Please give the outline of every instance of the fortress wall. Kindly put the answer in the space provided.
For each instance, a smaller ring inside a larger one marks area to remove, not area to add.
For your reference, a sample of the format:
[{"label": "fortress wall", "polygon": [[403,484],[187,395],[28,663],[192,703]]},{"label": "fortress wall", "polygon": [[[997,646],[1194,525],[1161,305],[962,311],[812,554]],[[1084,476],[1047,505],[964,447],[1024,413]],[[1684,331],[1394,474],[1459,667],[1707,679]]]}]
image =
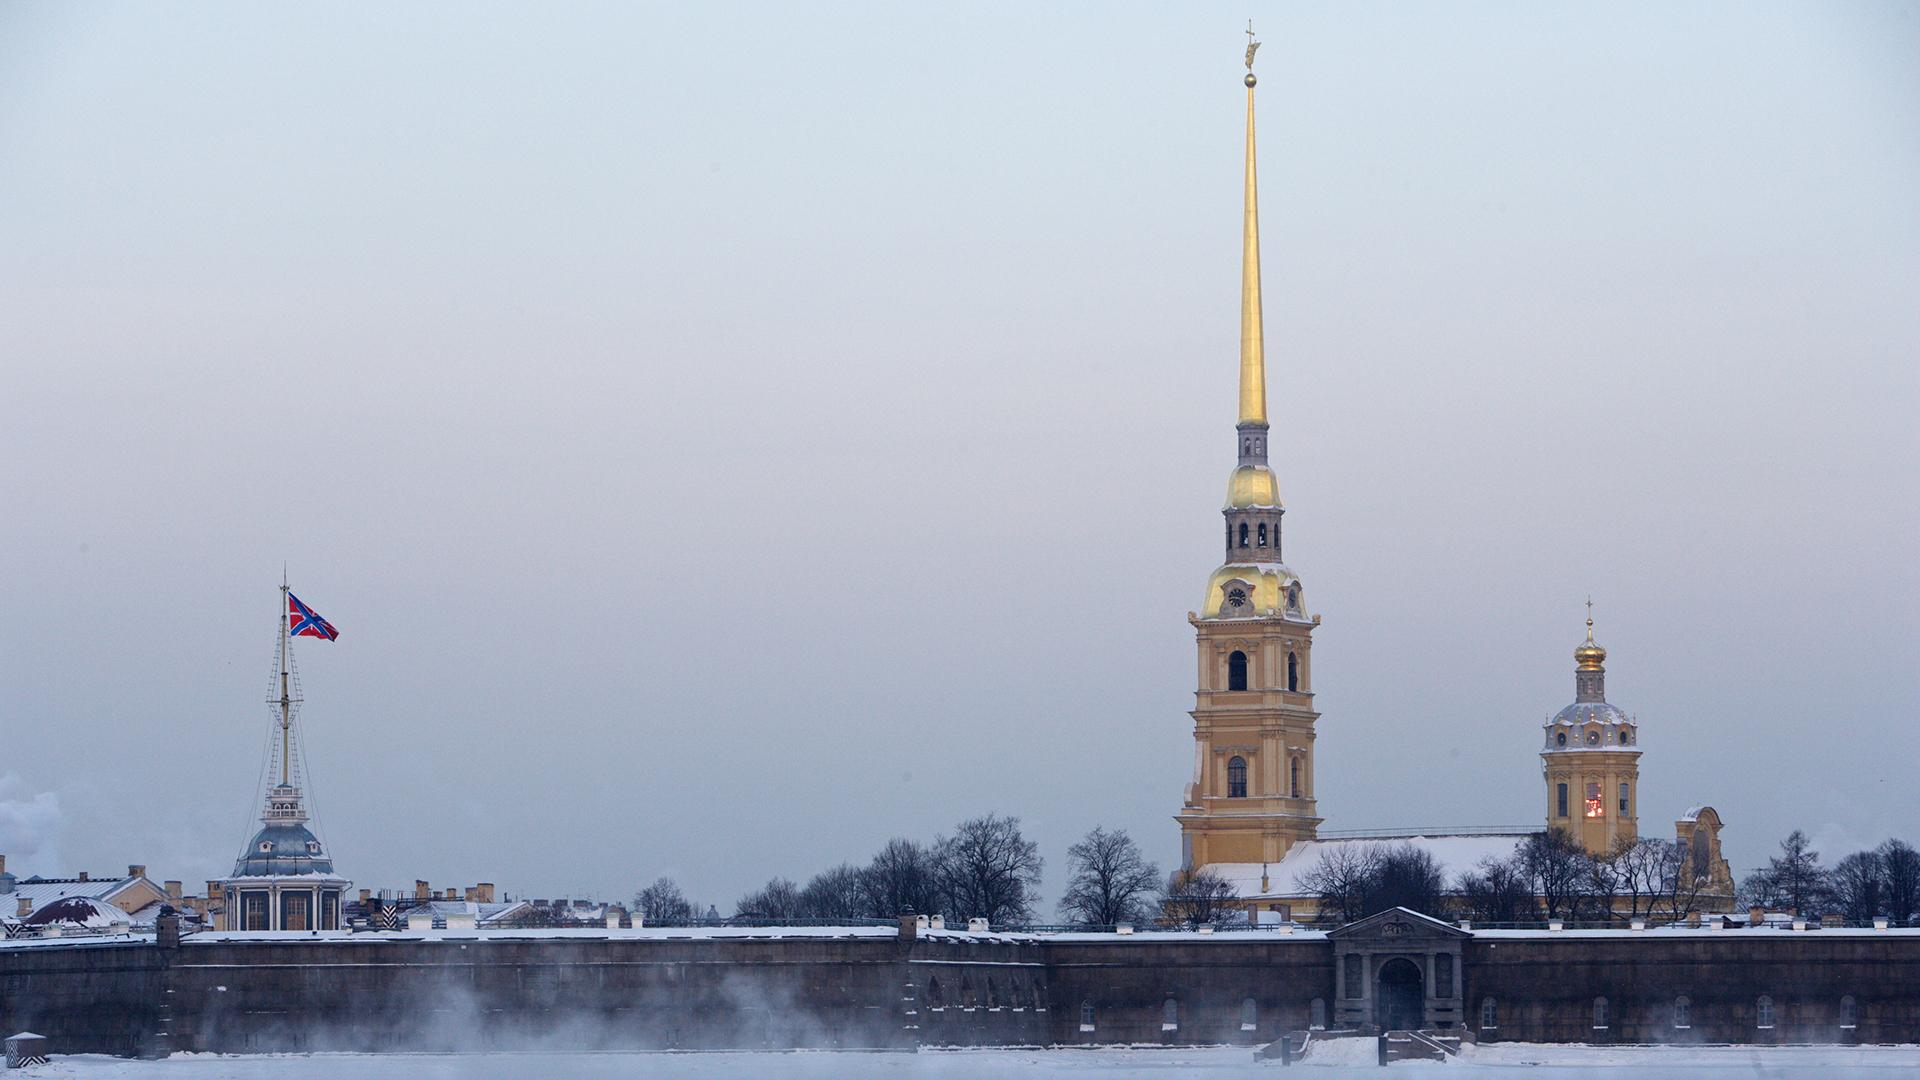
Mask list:
[{"label": "fortress wall", "polygon": [[[1466,943],[1464,962],[1466,1023],[1478,1029],[1482,1000],[1495,998],[1498,1028],[1479,1037],[1521,1041],[1648,1043],[1698,1042],[1863,1043],[1920,1041],[1920,938],[1911,931],[1886,933],[1754,931],[1731,930],[1719,933],[1616,933],[1603,936],[1545,935],[1497,940],[1479,936]],[[1775,1027],[1757,1027],[1757,999],[1764,993],[1774,1002]],[[1852,1030],[1841,1027],[1842,996],[1854,997],[1857,1022]],[[1594,998],[1608,998],[1608,1028],[1594,1029]],[[1688,1027],[1675,1027],[1675,999],[1687,996]]]},{"label": "fortress wall", "polygon": [[[1332,945],[1320,937],[1294,939],[1262,932],[1256,941],[1239,937],[1210,939],[1192,935],[1139,935],[1131,939],[1058,940],[1047,944],[1053,990],[1050,1026],[1054,1043],[1065,1045],[1101,1043],[1266,1043],[1284,1031],[1308,1028],[1313,999],[1321,999],[1331,1012],[1334,981]],[[1255,1002],[1254,1031],[1243,1031],[1244,1003],[1249,997]],[[1082,1004],[1093,1005],[1093,1032],[1082,1031]],[[1167,1001],[1174,1000],[1177,1029],[1165,1030]]]},{"label": "fortress wall", "polygon": [[[543,937],[501,932],[188,939],[172,949],[144,941],[0,946],[0,1027],[48,1034],[56,1053],[134,1054],[162,1049],[244,1052],[283,1050],[470,1050],[490,1047],[604,1049],[820,1047],[910,1049],[917,1045],[1082,1045],[1092,1043],[1260,1044],[1309,1025],[1315,998],[1333,1011],[1335,943],[1318,936],[1159,934],[1022,938],[849,933],[845,936],[678,937],[630,932]],[[1731,931],[1478,935],[1464,943],[1462,973],[1468,1026],[1477,1032],[1481,999],[1495,998],[1499,1025],[1480,1037],[1503,1040],[1591,1042],[1920,1042],[1920,932]],[[1765,992],[1775,1001],[1776,1028],[1756,1029],[1755,998]],[[1690,997],[1691,1027],[1673,1028],[1673,998]],[[1593,1030],[1593,998],[1609,999],[1609,1027]],[[1840,1027],[1841,997],[1856,998],[1857,1027]],[[1093,1005],[1093,1031],[1081,1031],[1081,1003]],[[1254,1030],[1242,1029],[1247,998],[1255,1001]],[[1175,1028],[1165,1029],[1167,1000],[1176,1002]]]},{"label": "fortress wall", "polygon": [[59,1053],[96,1053],[130,1056],[153,1051],[158,1044],[155,1035],[166,1029],[161,1007],[165,997],[165,958],[151,942],[121,940],[113,942],[16,945],[0,951],[0,1036],[27,1031],[58,1037],[53,1044]]}]

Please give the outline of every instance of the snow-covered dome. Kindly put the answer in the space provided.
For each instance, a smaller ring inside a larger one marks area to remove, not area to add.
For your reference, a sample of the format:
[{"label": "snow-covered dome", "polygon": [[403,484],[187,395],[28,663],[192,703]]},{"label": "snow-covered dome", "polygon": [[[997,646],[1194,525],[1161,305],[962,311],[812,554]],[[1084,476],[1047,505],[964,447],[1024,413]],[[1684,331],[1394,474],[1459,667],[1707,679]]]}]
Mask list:
[{"label": "snow-covered dome", "polygon": [[326,855],[319,840],[305,824],[269,824],[257,832],[236,861],[233,877],[255,877],[317,874],[330,876],[334,871],[330,857]]},{"label": "snow-covered dome", "polygon": [[22,921],[29,926],[43,926],[56,923],[95,929],[106,929],[116,924],[127,925],[131,923],[130,915],[118,908],[88,896],[67,896],[48,902],[35,910]]}]

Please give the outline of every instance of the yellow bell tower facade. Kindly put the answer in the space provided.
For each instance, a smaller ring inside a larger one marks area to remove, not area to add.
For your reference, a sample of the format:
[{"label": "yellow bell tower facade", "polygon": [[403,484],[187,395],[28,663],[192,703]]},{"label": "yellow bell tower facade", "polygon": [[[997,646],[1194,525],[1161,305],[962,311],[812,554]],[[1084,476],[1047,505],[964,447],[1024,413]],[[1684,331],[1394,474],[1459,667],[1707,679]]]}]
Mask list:
[{"label": "yellow bell tower facade", "polygon": [[1605,649],[1594,641],[1592,617],[1589,610],[1586,641],[1574,650],[1576,665],[1576,700],[1545,721],[1545,743],[1541,755],[1546,786],[1548,828],[1567,831],[1587,852],[1601,857],[1638,838],[1638,768],[1637,721],[1605,699]]},{"label": "yellow bell tower facade", "polygon": [[1180,814],[1183,868],[1190,870],[1213,864],[1278,862],[1296,842],[1315,838],[1320,818],[1315,815],[1313,742],[1318,713],[1313,710],[1311,636],[1320,619],[1305,613],[1302,584],[1282,560],[1281,528],[1284,511],[1275,476],[1268,464],[1268,425],[1261,302],[1252,61],[1258,43],[1250,43],[1247,54],[1247,99],[1237,465],[1231,475],[1225,508],[1225,560],[1210,578],[1199,614],[1188,613],[1198,645],[1197,691],[1194,711],[1195,764]]}]

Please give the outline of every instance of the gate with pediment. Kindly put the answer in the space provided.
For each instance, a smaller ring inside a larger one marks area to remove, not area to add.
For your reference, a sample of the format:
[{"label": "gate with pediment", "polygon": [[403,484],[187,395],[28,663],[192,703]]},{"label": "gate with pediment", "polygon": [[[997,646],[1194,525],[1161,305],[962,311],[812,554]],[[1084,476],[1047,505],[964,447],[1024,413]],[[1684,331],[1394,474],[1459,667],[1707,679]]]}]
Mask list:
[{"label": "gate with pediment", "polygon": [[1395,1028],[1445,1029],[1460,1026],[1463,1020],[1461,974],[1463,948],[1472,935],[1453,925],[1404,908],[1396,908],[1347,925],[1328,933],[1334,949],[1336,984],[1335,1025],[1383,1030]]}]

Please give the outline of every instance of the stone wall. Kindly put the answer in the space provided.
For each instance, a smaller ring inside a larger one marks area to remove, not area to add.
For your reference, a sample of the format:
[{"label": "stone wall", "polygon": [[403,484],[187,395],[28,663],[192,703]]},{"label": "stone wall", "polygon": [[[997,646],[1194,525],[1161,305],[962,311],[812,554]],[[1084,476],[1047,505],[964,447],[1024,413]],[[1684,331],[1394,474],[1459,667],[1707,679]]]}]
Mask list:
[{"label": "stone wall", "polygon": [[[650,931],[199,936],[169,948],[150,941],[10,943],[0,947],[0,1028],[46,1033],[55,1053],[134,1054],[172,1049],[231,1052],[506,1048],[912,1048],[919,1045],[1255,1044],[1310,1026],[1333,1010],[1336,941],[1315,933],[992,936],[861,931],[683,936]],[[1664,931],[1636,933],[1480,933],[1465,941],[1461,966],[1467,1027],[1485,1039],[1584,1042],[1920,1042],[1920,931]],[[1776,1024],[1759,1027],[1760,994],[1770,996]],[[1594,998],[1607,998],[1607,1027],[1594,1028]],[[1674,1026],[1674,1000],[1687,996],[1688,1026]],[[1494,1001],[1494,1025],[1480,1031],[1482,1001]],[[1843,1026],[1849,996],[1854,1025]]]}]

